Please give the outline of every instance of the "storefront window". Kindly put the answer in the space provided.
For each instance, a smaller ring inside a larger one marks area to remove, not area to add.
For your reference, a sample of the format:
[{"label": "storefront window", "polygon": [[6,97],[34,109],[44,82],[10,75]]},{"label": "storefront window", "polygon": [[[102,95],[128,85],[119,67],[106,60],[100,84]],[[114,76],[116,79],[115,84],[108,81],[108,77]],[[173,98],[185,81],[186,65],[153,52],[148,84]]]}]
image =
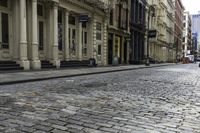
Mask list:
[{"label": "storefront window", "polygon": [[63,41],[63,29],[62,16],[62,12],[60,9],[58,12],[58,48],[61,52],[62,49]]},{"label": "storefront window", "polygon": [[75,55],[76,53],[76,30],[74,29],[72,29],[72,54]]},{"label": "storefront window", "polygon": [[2,22],[1,27],[2,25],[1,29],[2,27],[2,48],[7,48],[5,49],[9,48],[9,33],[8,18],[8,14],[4,13],[2,13],[1,16]]},{"label": "storefront window", "polygon": [[43,38],[44,32],[44,24],[41,20],[39,23],[39,50],[44,50],[44,36]]}]

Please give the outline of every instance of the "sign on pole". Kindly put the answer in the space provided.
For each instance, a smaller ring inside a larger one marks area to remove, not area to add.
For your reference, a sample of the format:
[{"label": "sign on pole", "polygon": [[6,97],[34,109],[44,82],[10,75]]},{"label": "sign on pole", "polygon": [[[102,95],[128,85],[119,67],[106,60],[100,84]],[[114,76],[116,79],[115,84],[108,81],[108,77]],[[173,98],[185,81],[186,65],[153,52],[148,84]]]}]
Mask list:
[{"label": "sign on pole", "polygon": [[83,14],[79,16],[79,22],[88,22],[89,20],[89,19],[88,15],[84,14]]},{"label": "sign on pole", "polygon": [[155,38],[157,34],[157,31],[155,30],[149,30],[148,33],[148,38]]}]

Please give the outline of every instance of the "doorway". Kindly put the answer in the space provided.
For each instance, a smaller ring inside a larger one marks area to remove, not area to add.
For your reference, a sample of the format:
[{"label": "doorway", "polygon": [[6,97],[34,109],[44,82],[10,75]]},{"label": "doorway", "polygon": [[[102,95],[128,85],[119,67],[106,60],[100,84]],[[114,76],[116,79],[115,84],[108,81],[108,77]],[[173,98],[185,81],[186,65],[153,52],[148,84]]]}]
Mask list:
[{"label": "doorway", "polygon": [[124,53],[123,51],[124,55],[124,64],[128,64],[127,57],[127,42],[125,40],[124,45]]},{"label": "doorway", "polygon": [[113,34],[110,33],[109,35],[108,46],[108,63],[110,66],[113,62]]},{"label": "doorway", "polygon": [[10,45],[11,41],[10,43],[10,39],[9,37],[11,32],[10,31],[10,27],[11,27],[10,25],[9,4],[8,0],[4,0],[0,2],[0,60],[10,60],[11,58],[11,53],[13,52],[10,52],[11,47]]}]

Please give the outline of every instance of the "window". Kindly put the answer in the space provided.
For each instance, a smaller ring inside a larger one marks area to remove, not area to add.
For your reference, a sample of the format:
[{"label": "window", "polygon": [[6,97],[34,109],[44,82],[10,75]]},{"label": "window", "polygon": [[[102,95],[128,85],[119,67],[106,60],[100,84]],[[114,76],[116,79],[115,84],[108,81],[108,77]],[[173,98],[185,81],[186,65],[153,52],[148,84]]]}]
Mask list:
[{"label": "window", "polygon": [[183,42],[185,42],[185,37],[183,37]]},{"label": "window", "polygon": [[7,7],[8,7],[8,0],[0,0],[0,6]]},{"label": "window", "polygon": [[101,55],[101,45],[98,45],[98,55]]},{"label": "window", "polygon": [[110,12],[110,22],[109,20],[111,26],[112,24],[113,26],[113,8]]},{"label": "window", "polygon": [[41,20],[39,23],[39,50],[44,50],[44,36],[43,38],[44,30],[44,24]]},{"label": "window", "polygon": [[71,42],[72,40],[71,48],[72,54],[75,55],[76,53],[76,30],[74,29],[72,29],[72,33],[71,37],[72,35],[72,39]]},{"label": "window", "polygon": [[120,12],[119,9],[119,5],[116,5],[115,12],[115,22],[116,20],[118,27],[119,25],[119,16]]},{"label": "window", "polygon": [[125,29],[127,28],[127,24],[128,14],[128,10],[124,8],[121,8],[121,18],[120,22],[121,20],[121,24],[120,28]]},{"label": "window", "polygon": [[102,30],[101,23],[97,23],[96,28],[96,39],[98,40],[102,40],[102,33],[101,35]]},{"label": "window", "polygon": [[183,23],[183,27],[186,27],[186,23]]},{"label": "window", "polygon": [[76,21],[75,17],[70,15],[69,18],[69,24],[74,25],[76,25]]},{"label": "window", "polygon": [[38,16],[43,16],[43,6],[39,4],[37,6],[37,12]]},{"label": "window", "polygon": [[8,49],[9,47],[9,33],[8,18],[8,14],[4,13],[2,13],[1,15],[2,23],[1,21],[2,25],[1,23],[2,28],[1,26],[2,30],[2,48]]}]

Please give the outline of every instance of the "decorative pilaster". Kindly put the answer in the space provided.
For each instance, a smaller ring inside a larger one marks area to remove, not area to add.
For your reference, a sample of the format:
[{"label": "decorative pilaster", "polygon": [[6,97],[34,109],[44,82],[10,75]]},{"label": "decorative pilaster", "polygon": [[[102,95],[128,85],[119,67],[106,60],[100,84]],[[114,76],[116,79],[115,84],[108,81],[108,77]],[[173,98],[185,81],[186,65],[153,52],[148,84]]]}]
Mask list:
[{"label": "decorative pilaster", "polygon": [[78,33],[78,60],[82,60],[82,22],[79,22]]},{"label": "decorative pilaster", "polygon": [[55,3],[54,2],[53,9],[53,37],[52,52],[52,62],[58,69],[60,66],[60,60],[58,58],[58,5]]},{"label": "decorative pilaster", "polygon": [[108,57],[107,53],[108,39],[107,25],[108,24],[107,19],[106,17],[104,22],[103,29],[103,62],[102,62],[104,66],[107,65],[107,61]]},{"label": "decorative pilaster", "polygon": [[20,31],[19,35],[20,33],[19,44],[19,57],[20,55],[19,59],[20,58],[19,62],[20,66],[24,67],[25,70],[29,70],[30,68],[30,62],[28,61],[27,54],[27,33],[26,18],[26,0],[22,0],[18,1],[20,2]]},{"label": "decorative pilaster", "polygon": [[93,17],[93,47],[92,45],[93,49],[92,51],[93,53],[93,57],[97,62],[97,45],[96,32],[97,34],[96,30],[96,26],[97,20],[96,21],[95,17]]},{"label": "decorative pilaster", "polygon": [[65,60],[68,61],[69,59],[69,13],[66,9],[65,16]]},{"label": "decorative pilaster", "polygon": [[37,15],[37,0],[32,0],[32,38],[31,53],[31,67],[34,69],[40,69],[41,67],[41,63],[38,57],[38,36],[37,38],[38,33],[37,22],[38,24]]}]

